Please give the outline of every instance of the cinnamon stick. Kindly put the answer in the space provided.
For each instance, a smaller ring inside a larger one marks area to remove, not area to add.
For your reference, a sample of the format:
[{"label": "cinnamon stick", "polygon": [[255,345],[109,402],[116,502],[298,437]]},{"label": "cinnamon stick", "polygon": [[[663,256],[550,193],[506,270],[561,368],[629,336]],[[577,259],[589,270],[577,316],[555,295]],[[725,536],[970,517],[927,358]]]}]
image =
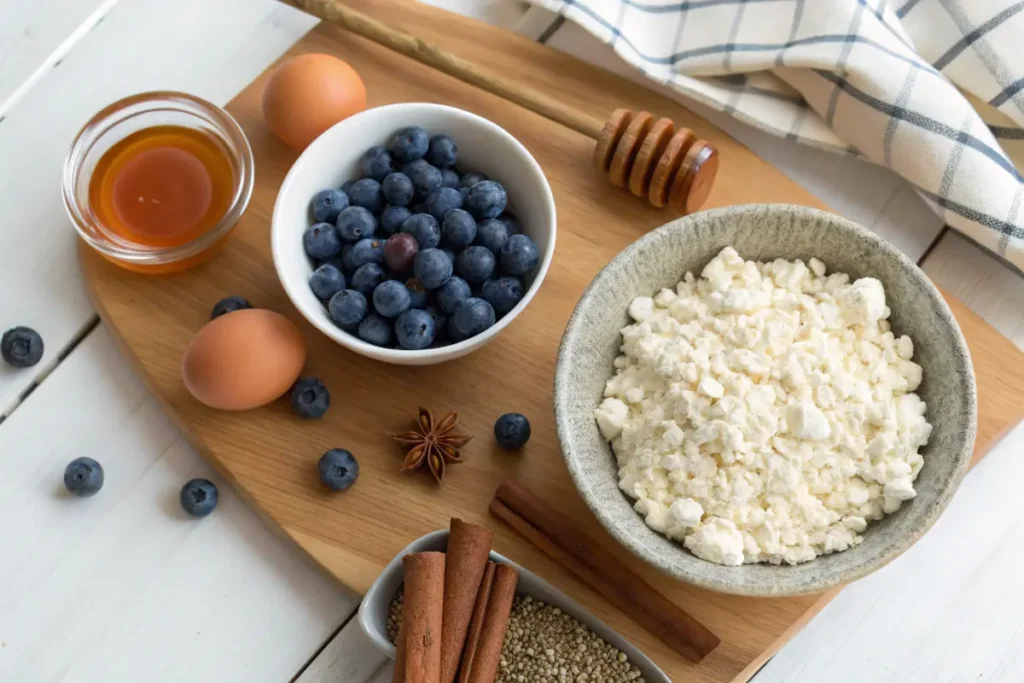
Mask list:
[{"label": "cinnamon stick", "polygon": [[453,683],[456,676],[472,616],[493,541],[493,532],[485,527],[464,522],[454,517],[451,521],[447,549],[444,582],[444,600],[441,639],[441,666],[440,673],[441,683]]},{"label": "cinnamon stick", "polygon": [[720,643],[720,639],[698,621],[671,602],[595,541],[577,529],[577,524],[516,482],[506,481],[500,485],[490,506],[490,513],[505,522],[526,539],[557,561],[639,624],[662,640],[678,653],[695,663],[699,662]]},{"label": "cinnamon stick", "polygon": [[396,655],[393,683],[440,683],[441,636],[444,593],[445,553],[436,552],[422,552],[408,555],[403,558],[405,590],[402,621]]},{"label": "cinnamon stick", "polygon": [[483,629],[484,622],[493,584],[496,567],[495,562],[488,562],[478,592],[473,609],[472,616],[464,647],[459,675],[459,683],[465,683],[466,677],[471,669],[475,655]]},{"label": "cinnamon stick", "polygon": [[474,617],[481,615],[480,629],[471,628],[475,633],[471,649],[466,649],[459,674],[459,683],[493,683],[499,666],[505,633],[509,619],[518,579],[518,571],[507,565],[497,565],[494,569],[489,592],[480,592],[474,612]]}]

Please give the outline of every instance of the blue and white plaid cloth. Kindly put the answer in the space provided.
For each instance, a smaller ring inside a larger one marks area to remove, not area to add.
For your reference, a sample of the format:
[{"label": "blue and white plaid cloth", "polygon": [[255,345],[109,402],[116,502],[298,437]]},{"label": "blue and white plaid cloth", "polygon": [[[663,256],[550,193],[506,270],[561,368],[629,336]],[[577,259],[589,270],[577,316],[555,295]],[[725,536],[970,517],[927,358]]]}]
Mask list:
[{"label": "blue and white plaid cloth", "polygon": [[529,0],[583,26],[649,78],[776,135],[837,152],[861,156],[888,167],[905,177],[949,225],[1024,271],[1024,212],[1022,208],[1024,156],[1024,2],[989,0]]}]

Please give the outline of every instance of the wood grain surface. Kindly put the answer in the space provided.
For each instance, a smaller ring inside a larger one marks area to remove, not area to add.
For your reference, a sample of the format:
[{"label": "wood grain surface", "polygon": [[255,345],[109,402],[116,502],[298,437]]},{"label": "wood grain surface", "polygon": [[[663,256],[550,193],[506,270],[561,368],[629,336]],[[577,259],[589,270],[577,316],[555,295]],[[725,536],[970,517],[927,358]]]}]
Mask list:
[{"label": "wood grain surface", "polygon": [[[578,498],[560,457],[551,404],[554,363],[562,329],[578,297],[599,269],[626,245],[670,218],[623,192],[612,190],[590,167],[593,140],[333,27],[320,25],[292,50],[335,53],[353,64],[366,81],[371,106],[400,101],[441,102],[471,110],[503,126],[531,150],[549,178],[560,211],[559,246],[546,281],[531,306],[491,345],[465,358],[441,366],[414,368],[375,363],[338,347],[303,321],[287,300],[271,265],[268,223],[279,184],[296,155],[268,134],[258,109],[266,73],[228,105],[249,136],[257,159],[257,188],[250,207],[224,253],[205,268],[165,277],[138,276],[119,269],[83,249],[82,262],[98,308],[151,388],[193,442],[257,508],[346,585],[363,592],[390,558],[413,538],[446,525],[452,515],[487,524],[487,504],[501,479],[517,477],[552,500],[628,565],[722,638],[722,644],[699,665],[689,664],[538,551],[497,524],[495,548],[566,590],[650,655],[674,680],[708,682],[744,680],[827,601],[828,595],[766,600],[713,594],[666,578],[617,547]],[[493,67],[516,63],[516,71],[600,117],[622,102],[685,122],[722,151],[722,169],[708,206],[755,201],[779,201],[821,206],[815,199],[744,148],[673,103],[618,78],[593,76],[602,72],[511,34],[446,14],[440,24],[430,9],[356,0],[353,5],[432,40],[444,37],[448,48]],[[293,417],[284,401],[241,415],[210,410],[193,401],[179,380],[181,353],[193,334],[207,321],[213,302],[231,293],[290,316],[304,330],[310,350],[307,373],[326,379],[335,402],[323,421],[309,422]],[[1024,382],[1007,374],[1024,366],[1017,350],[972,314],[956,309],[973,349],[983,397],[978,449],[1019,418]],[[402,454],[385,434],[410,426],[420,404],[436,412],[459,410],[463,429],[477,437],[463,450],[467,462],[450,468],[441,489],[427,476],[399,474]],[[315,462],[330,447],[349,447],[361,461],[361,479],[349,492],[331,495],[318,485]],[[534,438],[521,455],[499,451],[490,435],[496,416],[514,410],[530,416]]]}]

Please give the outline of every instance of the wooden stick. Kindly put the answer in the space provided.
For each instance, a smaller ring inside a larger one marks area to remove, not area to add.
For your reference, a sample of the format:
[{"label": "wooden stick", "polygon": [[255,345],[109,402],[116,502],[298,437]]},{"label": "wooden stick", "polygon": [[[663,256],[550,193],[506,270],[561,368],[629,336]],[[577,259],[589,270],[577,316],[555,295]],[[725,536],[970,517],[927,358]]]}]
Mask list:
[{"label": "wooden stick", "polygon": [[595,541],[578,530],[575,523],[517,483],[506,481],[498,489],[490,506],[490,513],[505,522],[527,540],[557,561],[637,622],[692,662],[700,662],[720,643],[720,639],[695,619],[671,602]]},{"label": "wooden stick", "polygon": [[482,69],[475,64],[412,35],[389,26],[342,4],[339,0],[291,0],[296,6],[320,18],[339,24],[350,31],[470,84],[493,93],[596,140],[600,138],[604,122],[571,108],[537,91],[505,79]]}]

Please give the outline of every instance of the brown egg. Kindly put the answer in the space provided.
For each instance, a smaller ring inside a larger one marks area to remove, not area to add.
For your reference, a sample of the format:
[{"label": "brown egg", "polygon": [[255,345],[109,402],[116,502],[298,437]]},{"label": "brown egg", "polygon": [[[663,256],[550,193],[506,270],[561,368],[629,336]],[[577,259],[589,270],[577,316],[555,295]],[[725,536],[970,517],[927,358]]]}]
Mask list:
[{"label": "brown egg", "polygon": [[319,135],[339,121],[366,109],[366,89],[357,72],[347,63],[331,55],[311,53],[297,56],[284,61],[270,78],[263,96],[263,112],[268,127],[288,145],[301,151]]},{"label": "brown egg", "polygon": [[222,315],[210,321],[194,337],[185,351],[182,367],[182,375],[185,386],[196,399],[210,407],[227,410],[246,410],[266,404],[285,394],[298,378],[306,358],[305,342],[299,330],[290,320],[275,312],[261,309],[245,309]]}]

